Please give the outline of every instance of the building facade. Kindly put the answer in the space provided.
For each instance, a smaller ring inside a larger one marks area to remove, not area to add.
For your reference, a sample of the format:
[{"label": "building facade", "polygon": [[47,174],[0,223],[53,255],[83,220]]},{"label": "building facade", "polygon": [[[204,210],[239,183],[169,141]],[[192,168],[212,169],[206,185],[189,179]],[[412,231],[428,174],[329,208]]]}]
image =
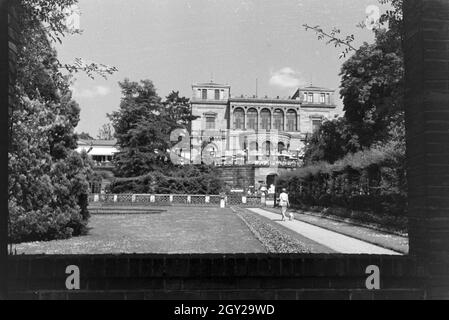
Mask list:
[{"label": "building facade", "polygon": [[288,98],[248,97],[232,97],[231,92],[231,86],[211,82],[191,85],[193,92],[191,102],[192,114],[198,118],[192,122],[190,136],[190,151],[184,150],[183,158],[190,158],[190,163],[202,162],[224,167],[249,166],[253,168],[254,176],[252,186],[240,185],[235,187],[242,188],[253,187],[257,189],[260,185],[273,183],[275,177],[285,171],[293,170],[301,164],[301,159],[307,138],[318,128],[325,119],[332,119],[337,116],[334,98],[334,90],[312,86],[297,89],[293,96]]},{"label": "building facade", "polygon": [[119,152],[116,140],[89,140],[79,139],[78,142],[77,153],[86,152],[90,157],[93,161],[96,168],[112,168],[112,161],[115,154]]},{"label": "building facade", "polygon": [[90,183],[90,189],[91,193],[101,193],[105,191],[107,187],[113,180],[114,176],[112,171],[114,167],[112,161],[115,154],[119,152],[116,140],[89,140],[79,139],[78,142],[77,152],[81,153],[85,151],[92,160],[94,165],[93,169],[101,178],[101,180]]},{"label": "building facade", "polygon": [[[185,132],[183,142],[174,147],[170,152],[176,157],[171,160],[181,165],[190,163],[195,164],[206,163],[220,167],[223,179],[234,189],[246,190],[251,189],[257,190],[262,186],[270,186],[281,173],[293,170],[302,164],[302,157],[306,141],[314,131],[318,129],[323,121],[337,116],[333,90],[313,86],[297,89],[290,98],[246,97],[235,97],[231,95],[231,86],[212,83],[193,84],[191,103],[192,115],[197,117],[191,124],[190,132]],[[78,152],[86,151],[95,163],[95,170],[102,173],[112,170],[112,159],[119,150],[115,141],[91,140],[79,140]],[[106,185],[110,179],[104,179]]]}]

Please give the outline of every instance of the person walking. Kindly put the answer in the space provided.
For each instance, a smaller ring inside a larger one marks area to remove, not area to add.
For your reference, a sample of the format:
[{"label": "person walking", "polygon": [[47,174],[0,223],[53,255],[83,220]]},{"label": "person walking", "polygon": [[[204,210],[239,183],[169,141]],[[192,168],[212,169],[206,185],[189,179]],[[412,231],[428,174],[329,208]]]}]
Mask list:
[{"label": "person walking", "polygon": [[[286,189],[284,188],[283,188],[279,198],[279,204],[281,207],[282,220],[283,222],[286,218],[287,209],[290,204],[289,201],[289,197]],[[290,220],[291,222],[293,218],[293,214],[291,213],[290,213]]]}]

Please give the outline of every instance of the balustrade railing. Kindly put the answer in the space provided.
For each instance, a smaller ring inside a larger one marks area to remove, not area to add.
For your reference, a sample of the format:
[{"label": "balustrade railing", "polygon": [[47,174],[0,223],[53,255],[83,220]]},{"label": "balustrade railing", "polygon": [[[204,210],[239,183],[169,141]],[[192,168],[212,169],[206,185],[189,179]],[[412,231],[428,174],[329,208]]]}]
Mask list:
[{"label": "balustrade railing", "polygon": [[251,196],[235,194],[225,196],[217,195],[196,195],[174,194],[90,194],[88,198],[89,200],[89,204],[93,206],[127,205],[144,206],[174,206],[178,205],[223,207],[228,206],[247,206],[256,207],[265,205],[264,196]]}]

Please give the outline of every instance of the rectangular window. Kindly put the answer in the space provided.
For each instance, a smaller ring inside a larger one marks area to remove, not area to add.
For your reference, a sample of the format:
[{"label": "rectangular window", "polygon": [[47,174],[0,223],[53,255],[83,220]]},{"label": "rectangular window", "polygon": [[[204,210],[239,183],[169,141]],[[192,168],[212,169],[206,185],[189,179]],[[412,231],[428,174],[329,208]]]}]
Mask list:
[{"label": "rectangular window", "polygon": [[308,103],[313,103],[314,101],[313,93],[309,93],[308,96]]},{"label": "rectangular window", "polygon": [[312,120],[312,128],[313,132],[317,132],[320,128],[322,123],[322,120]]},{"label": "rectangular window", "polygon": [[206,117],[206,130],[214,130],[215,128],[215,117]]},{"label": "rectangular window", "polygon": [[207,89],[203,89],[202,92],[202,98],[203,100],[207,100]]},{"label": "rectangular window", "polygon": [[215,90],[215,100],[220,100],[220,90]]},{"label": "rectangular window", "polygon": [[330,99],[330,95],[328,92],[326,95],[326,102],[329,106],[331,103]]},{"label": "rectangular window", "polygon": [[320,96],[320,102],[321,104],[325,104],[326,102],[326,94],[324,93],[323,92]]}]

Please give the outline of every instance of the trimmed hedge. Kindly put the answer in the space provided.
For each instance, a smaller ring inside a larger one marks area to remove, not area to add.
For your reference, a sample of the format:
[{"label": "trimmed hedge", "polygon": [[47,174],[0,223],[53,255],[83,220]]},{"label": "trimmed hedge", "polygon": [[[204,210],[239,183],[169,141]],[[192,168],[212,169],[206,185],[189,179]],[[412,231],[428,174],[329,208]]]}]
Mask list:
[{"label": "trimmed hedge", "polygon": [[166,175],[161,172],[153,172],[143,176],[128,178],[117,178],[111,183],[109,192],[116,194],[130,193],[139,194],[187,194],[210,195],[217,195],[223,191],[224,185],[218,174],[214,168],[205,166],[188,166],[178,171],[171,172],[171,175]]},{"label": "trimmed hedge", "polygon": [[323,162],[302,168],[279,177],[277,183],[279,188],[288,188],[291,203],[299,207],[322,207],[327,208],[334,207],[367,212],[380,216],[399,217],[406,217],[407,193],[405,162],[405,151],[394,144],[383,146],[349,155],[333,164]]}]

